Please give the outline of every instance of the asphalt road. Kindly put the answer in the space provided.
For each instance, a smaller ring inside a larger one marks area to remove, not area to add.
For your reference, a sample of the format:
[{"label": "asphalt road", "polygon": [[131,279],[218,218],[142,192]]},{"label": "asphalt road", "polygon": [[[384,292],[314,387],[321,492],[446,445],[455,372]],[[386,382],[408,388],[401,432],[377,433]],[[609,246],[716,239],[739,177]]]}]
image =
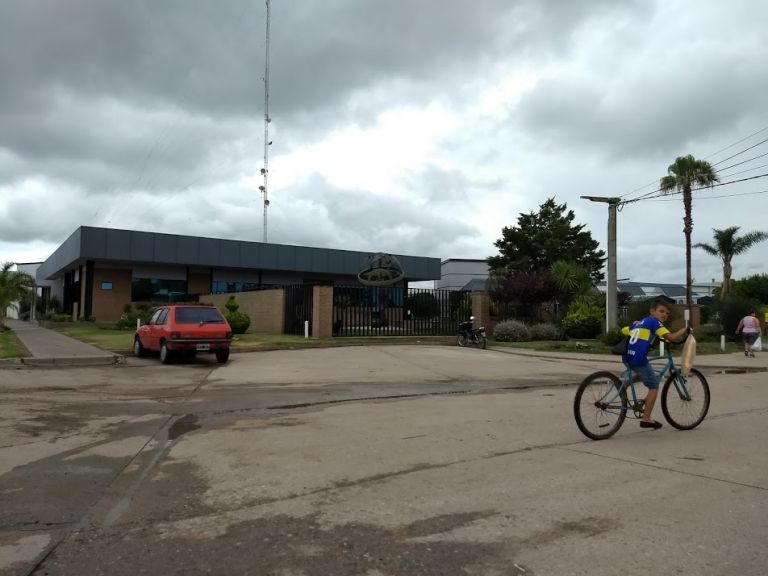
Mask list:
[{"label": "asphalt road", "polygon": [[707,370],[713,396],[709,417],[695,431],[641,430],[632,419],[609,441],[593,442],[581,436],[571,415],[575,385],[588,373],[607,366],[601,362],[537,358],[451,347],[407,347],[391,346],[236,354],[224,368],[206,360],[162,367],[156,359],[130,360],[127,365],[84,368],[0,370],[0,575],[247,574],[284,576],[453,574],[502,575],[730,574],[764,576],[768,562],[768,452],[765,447],[768,388],[765,373],[723,374]]}]

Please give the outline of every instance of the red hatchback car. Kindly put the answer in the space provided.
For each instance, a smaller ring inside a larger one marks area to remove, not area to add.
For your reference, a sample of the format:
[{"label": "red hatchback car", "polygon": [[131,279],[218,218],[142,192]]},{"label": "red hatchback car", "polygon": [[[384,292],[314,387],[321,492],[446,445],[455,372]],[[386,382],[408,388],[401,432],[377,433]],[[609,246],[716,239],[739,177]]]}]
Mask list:
[{"label": "red hatchback car", "polygon": [[197,353],[215,353],[218,363],[226,363],[229,357],[232,329],[218,309],[212,306],[171,305],[158,308],[153,314],[148,324],[137,327],[134,340],[134,356],[143,356],[147,350],[159,351],[161,363],[167,364],[178,353],[185,353],[193,355]]}]

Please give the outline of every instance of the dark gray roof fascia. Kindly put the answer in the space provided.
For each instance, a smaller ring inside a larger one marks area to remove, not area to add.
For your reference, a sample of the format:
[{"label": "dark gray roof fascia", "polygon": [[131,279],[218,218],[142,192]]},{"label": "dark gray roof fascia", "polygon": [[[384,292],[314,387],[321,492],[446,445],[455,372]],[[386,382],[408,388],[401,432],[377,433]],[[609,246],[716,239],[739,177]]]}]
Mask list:
[{"label": "dark gray roof fascia", "polygon": [[36,271],[36,279],[41,280],[46,279],[50,280],[55,278],[58,274],[80,258],[81,233],[84,228],[80,227],[71,234],[48,259],[46,259]]},{"label": "dark gray roof fascia", "polygon": [[[371,253],[343,250],[178,235],[148,232],[89,227],[79,227],[38,269],[38,277],[51,279],[79,260],[110,261],[116,262],[240,269],[347,275],[356,275],[364,266]],[[436,280],[441,278],[439,259],[404,255],[395,255],[401,264],[409,281]]]}]

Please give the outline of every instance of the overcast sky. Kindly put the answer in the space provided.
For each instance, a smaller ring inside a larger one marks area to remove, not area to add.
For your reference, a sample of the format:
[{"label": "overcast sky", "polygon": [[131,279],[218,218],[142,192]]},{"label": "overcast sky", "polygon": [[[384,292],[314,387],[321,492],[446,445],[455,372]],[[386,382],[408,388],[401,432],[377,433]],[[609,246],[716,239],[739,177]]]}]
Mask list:
[{"label": "overcast sky", "polygon": [[[607,206],[580,200],[579,195],[636,197],[653,192],[675,156],[690,154],[717,164],[724,182],[768,173],[768,144],[757,144],[768,137],[768,3],[756,0],[431,0],[272,0],[270,54],[269,242],[452,258],[483,258],[496,253],[493,243],[524,212],[535,211],[550,196],[567,203],[605,249]],[[259,241],[263,238],[261,183],[264,149],[264,80],[266,6],[262,0],[1,0],[0,19],[0,261],[42,261],[79,226],[86,225]],[[637,281],[685,282],[682,200],[677,196],[626,204],[618,218],[618,275]],[[695,193],[693,242],[711,242],[712,229],[740,225],[743,232],[768,229],[768,177]],[[768,241],[734,260],[734,277],[768,272]],[[718,259],[696,249],[693,274],[697,282],[722,277]]]}]

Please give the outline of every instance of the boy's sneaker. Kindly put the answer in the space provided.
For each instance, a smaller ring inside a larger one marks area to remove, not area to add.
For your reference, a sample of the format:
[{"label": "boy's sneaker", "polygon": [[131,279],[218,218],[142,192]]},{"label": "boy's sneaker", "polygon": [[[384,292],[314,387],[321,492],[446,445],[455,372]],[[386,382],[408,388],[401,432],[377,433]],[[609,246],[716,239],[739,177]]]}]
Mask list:
[{"label": "boy's sneaker", "polygon": [[658,429],[662,428],[663,424],[659,422],[654,420],[655,421],[647,421],[641,420],[640,423],[640,427],[643,428],[647,428]]}]

